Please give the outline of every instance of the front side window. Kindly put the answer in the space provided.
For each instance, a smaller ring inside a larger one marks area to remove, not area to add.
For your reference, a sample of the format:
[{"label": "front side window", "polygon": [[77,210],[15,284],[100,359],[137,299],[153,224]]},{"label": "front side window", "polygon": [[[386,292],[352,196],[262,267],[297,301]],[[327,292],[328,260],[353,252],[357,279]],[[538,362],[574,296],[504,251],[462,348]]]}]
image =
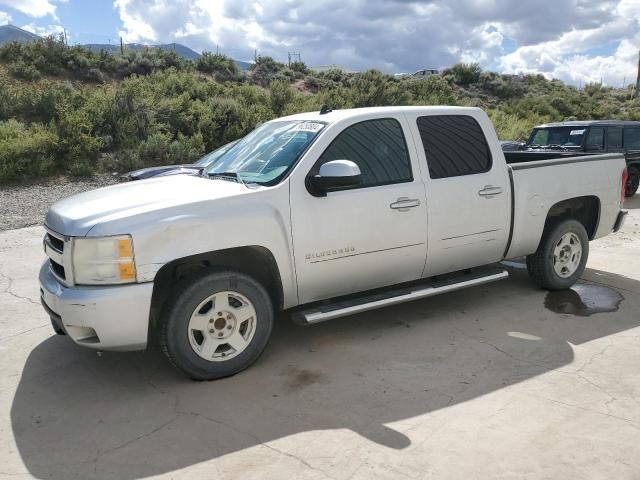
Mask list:
[{"label": "front side window", "polygon": [[616,127],[609,127],[607,130],[607,146],[609,151],[615,150],[619,150],[623,148],[623,129]]},{"label": "front side window", "polygon": [[624,145],[627,150],[640,150],[640,127],[626,127],[624,130]]},{"label": "front side window", "polygon": [[533,131],[527,146],[538,147],[577,147],[582,145],[585,133],[587,129],[585,127],[571,126],[559,127],[537,128]]},{"label": "front side window", "polygon": [[474,118],[466,115],[440,115],[420,117],[417,120],[417,125],[420,133],[431,178],[438,179],[483,173],[489,171],[492,165],[492,159],[489,147],[481,127]]},{"label": "front side window", "polygon": [[409,155],[401,125],[396,119],[377,119],[362,122],[348,127],[337,136],[321,156],[312,173],[315,174],[323,163],[335,160],[350,160],[357,164],[361,172],[361,183],[355,188],[359,188],[413,181]]},{"label": "front side window", "polygon": [[238,180],[244,183],[255,183],[265,185],[272,185],[278,182],[294,166],[298,159],[324,127],[324,123],[309,121],[277,121],[266,123],[244,137],[214,161],[210,166],[206,168],[204,174],[210,176],[227,176]]}]

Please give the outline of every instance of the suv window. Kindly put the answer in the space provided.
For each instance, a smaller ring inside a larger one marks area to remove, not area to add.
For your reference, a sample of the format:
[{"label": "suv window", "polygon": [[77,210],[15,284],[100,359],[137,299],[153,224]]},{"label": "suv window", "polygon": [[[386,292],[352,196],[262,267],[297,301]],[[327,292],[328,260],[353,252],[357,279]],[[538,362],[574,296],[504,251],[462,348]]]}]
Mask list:
[{"label": "suv window", "polygon": [[624,132],[624,145],[626,149],[631,150],[640,150],[640,127],[625,127]]},{"label": "suv window", "polygon": [[375,119],[361,122],[348,127],[337,136],[321,156],[312,173],[315,174],[323,163],[335,160],[350,160],[358,165],[362,173],[361,182],[356,188],[368,187],[413,181],[408,151],[401,125],[396,119]]},{"label": "suv window", "polygon": [[623,129],[618,127],[607,127],[607,147],[608,151],[615,150],[619,150],[623,148]]},{"label": "suv window", "polygon": [[445,115],[441,116],[426,116],[417,118],[417,124],[422,141],[428,165],[430,177],[436,179],[483,173],[489,171],[492,165],[492,159],[489,147],[481,127],[474,118],[466,115]]},{"label": "suv window", "polygon": [[589,131],[585,147],[585,150],[590,151],[595,151],[604,150],[604,128],[600,127],[593,127],[589,129]]}]

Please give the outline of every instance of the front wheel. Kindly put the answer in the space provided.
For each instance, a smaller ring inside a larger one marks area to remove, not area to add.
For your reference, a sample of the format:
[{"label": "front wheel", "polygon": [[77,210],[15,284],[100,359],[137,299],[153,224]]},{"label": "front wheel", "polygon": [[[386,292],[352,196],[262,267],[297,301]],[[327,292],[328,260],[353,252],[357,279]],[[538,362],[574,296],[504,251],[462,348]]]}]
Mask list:
[{"label": "front wheel", "polygon": [[634,195],[637,191],[639,187],[640,183],[640,170],[635,167],[630,167],[628,170],[628,178],[625,190],[625,196],[630,197]]},{"label": "front wheel", "polygon": [[251,277],[237,272],[207,272],[183,281],[172,294],[161,320],[160,343],[162,350],[173,365],[195,380],[210,380],[232,375],[245,369],[255,362],[266,346],[272,330],[274,314],[271,299],[263,286]]},{"label": "front wheel", "polygon": [[528,256],[526,261],[528,273],[534,282],[545,289],[554,290],[560,290],[569,288],[578,280],[584,271],[588,257],[589,249],[589,241],[587,233],[583,225],[575,220],[564,220],[544,232],[539,248],[534,254]]}]

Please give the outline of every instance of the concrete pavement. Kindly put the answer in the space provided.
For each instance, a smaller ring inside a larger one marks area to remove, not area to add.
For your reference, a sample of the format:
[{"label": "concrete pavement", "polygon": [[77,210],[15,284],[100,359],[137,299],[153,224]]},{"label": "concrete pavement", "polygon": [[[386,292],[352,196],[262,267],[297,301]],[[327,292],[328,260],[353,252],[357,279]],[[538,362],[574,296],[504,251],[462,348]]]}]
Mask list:
[{"label": "concrete pavement", "polygon": [[511,277],[506,281],[305,328],[293,325],[286,315],[279,320],[270,345],[255,366],[235,377],[213,382],[190,382],[173,370],[155,348],[143,353],[96,353],[73,345],[67,338],[54,335],[38,300],[37,272],[42,259],[42,229],[37,227],[0,233],[0,478],[83,479],[95,478],[392,479],[526,478],[635,479],[640,477],[640,204],[639,195],[627,203],[631,213],[622,232],[591,244],[591,256],[583,282],[570,293],[550,294],[533,286],[519,264],[510,267]]}]

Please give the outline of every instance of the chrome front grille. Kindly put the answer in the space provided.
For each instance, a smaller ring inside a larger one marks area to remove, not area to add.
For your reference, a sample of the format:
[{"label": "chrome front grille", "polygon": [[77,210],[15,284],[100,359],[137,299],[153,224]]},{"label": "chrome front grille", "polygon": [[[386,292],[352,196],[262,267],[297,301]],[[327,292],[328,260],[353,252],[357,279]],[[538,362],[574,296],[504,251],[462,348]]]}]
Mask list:
[{"label": "chrome front grille", "polygon": [[62,254],[64,250],[64,240],[61,239],[56,237],[49,233],[48,234],[47,232],[45,241],[49,242],[50,246],[56,250],[57,252]]},{"label": "chrome front grille", "polygon": [[49,259],[49,267],[54,276],[62,283],[68,286],[72,285],[72,276],[70,256],[71,251],[70,247],[71,243],[70,239],[48,229],[47,230],[44,239],[44,247],[45,253]]}]

